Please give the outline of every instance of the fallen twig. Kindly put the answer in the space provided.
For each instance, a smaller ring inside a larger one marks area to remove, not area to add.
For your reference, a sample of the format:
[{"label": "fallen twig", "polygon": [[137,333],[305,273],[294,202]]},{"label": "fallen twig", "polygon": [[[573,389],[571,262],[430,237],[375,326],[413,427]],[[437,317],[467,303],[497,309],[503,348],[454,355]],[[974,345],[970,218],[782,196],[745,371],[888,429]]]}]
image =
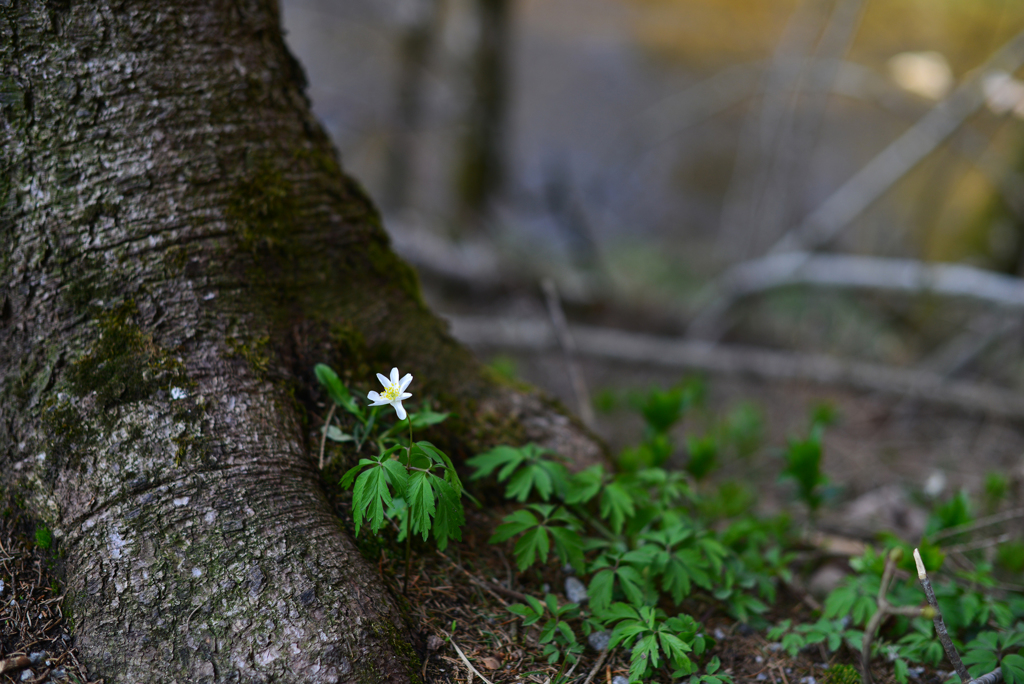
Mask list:
[{"label": "fallen twig", "polygon": [[326,418],[320,445],[319,454],[319,469],[323,471],[325,445],[327,438],[327,434],[329,430],[331,421],[335,412],[337,404],[332,402],[327,418]]},{"label": "fallen twig", "polygon": [[476,674],[486,684],[493,684],[476,669],[470,662],[453,639],[449,640],[459,656],[472,673]]},{"label": "fallen twig", "polygon": [[[588,326],[572,326],[580,355],[642,364],[704,371],[729,375],[746,375],[765,379],[802,381],[831,386],[845,386],[860,390],[878,392],[966,411],[1016,419],[1024,419],[1024,397],[1020,393],[970,382],[949,380],[925,371],[887,366],[864,362],[846,361],[823,355],[790,353],[749,347],[714,345],[706,342],[682,340]],[[504,319],[485,317],[448,317],[454,337],[471,346],[493,347],[540,351],[558,348],[550,323],[542,320]]]},{"label": "fallen twig", "polygon": [[[497,592],[519,601],[527,602],[527,596],[517,591],[505,587],[496,581],[492,584],[481,580],[467,570],[450,559],[447,555],[442,552],[438,551],[439,554],[451,563],[451,565],[466,575],[471,582],[491,593]],[[506,603],[499,597],[495,596],[501,603]]]},{"label": "fallen twig", "polygon": [[971,678],[948,634],[932,587],[918,549],[914,548],[914,557],[919,580],[924,590],[929,604],[934,610],[933,620],[936,632],[949,660],[963,683],[971,682]]},{"label": "fallen twig", "polygon": [[607,658],[610,650],[606,648],[601,651],[598,659],[584,680],[582,684],[591,684],[597,673]]},{"label": "fallen twig", "polygon": [[1024,508],[1015,508],[999,513],[981,518],[969,523],[939,531],[929,536],[929,541],[933,543],[946,538],[969,532],[975,531],[979,529],[1017,518],[1024,517]]}]

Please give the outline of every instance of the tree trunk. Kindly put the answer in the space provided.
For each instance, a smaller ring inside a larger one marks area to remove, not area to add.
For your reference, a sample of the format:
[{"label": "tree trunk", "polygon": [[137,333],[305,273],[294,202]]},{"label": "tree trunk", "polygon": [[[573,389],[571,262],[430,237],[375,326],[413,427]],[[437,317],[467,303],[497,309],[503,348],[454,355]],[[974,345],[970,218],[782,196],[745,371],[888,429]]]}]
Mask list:
[{"label": "tree trunk", "polygon": [[116,7],[58,0],[0,0],[0,449],[4,485],[52,529],[64,561],[68,594],[64,608],[74,621],[77,642],[93,674],[112,682],[191,681],[408,681],[418,678],[413,632],[371,565],[361,558],[329,506],[310,448],[317,425],[306,418],[316,396],[311,366],[327,361],[357,387],[394,365],[417,377],[413,391],[459,413],[451,443],[469,449],[497,438],[540,440],[583,463],[601,456],[576,423],[556,413],[537,397],[493,385],[422,303],[414,273],[391,254],[376,212],[357,185],[342,174],[326,136],[310,115],[301,70],[283,45],[277,9],[270,0],[125,0]]}]

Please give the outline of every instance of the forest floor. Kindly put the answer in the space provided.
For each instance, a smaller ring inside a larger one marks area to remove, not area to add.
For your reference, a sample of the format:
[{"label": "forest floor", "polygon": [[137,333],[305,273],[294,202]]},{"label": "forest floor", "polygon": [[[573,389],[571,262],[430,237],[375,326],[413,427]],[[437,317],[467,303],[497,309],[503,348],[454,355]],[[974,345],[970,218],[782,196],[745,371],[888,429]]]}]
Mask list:
[{"label": "forest floor", "polygon": [[[705,432],[719,417],[740,404],[752,405],[763,418],[763,448],[747,459],[723,463],[719,477],[743,479],[759,493],[758,510],[768,515],[790,507],[793,492],[778,482],[779,454],[789,436],[805,432],[812,408],[825,401],[839,418],[825,436],[823,470],[837,486],[835,495],[806,538],[820,532],[849,542],[843,552],[823,553],[809,542],[809,553],[818,559],[795,585],[780,587],[779,599],[765,618],[769,625],[785,619],[814,620],[813,574],[824,568],[849,573],[848,558],[883,531],[911,540],[921,537],[929,498],[964,489],[978,494],[988,471],[1009,474],[1012,504],[1022,505],[1024,429],[1011,419],[935,407],[889,395],[796,382],[769,382],[751,377],[704,375],[706,402],[677,427],[672,438],[681,445],[687,435]],[[561,668],[544,660],[536,626],[524,628],[507,606],[551,592],[565,604],[567,574],[552,564],[543,571],[516,572],[511,563],[511,546],[486,543],[506,510],[468,506],[464,541],[452,545],[442,554],[423,544],[415,555],[407,587],[402,549],[362,544],[399,600],[406,600],[419,635],[425,683],[471,684],[477,679],[496,684],[554,684]],[[62,594],[58,564],[16,505],[9,505],[0,523],[0,682],[92,682],[73,648],[73,629],[61,612]],[[683,606],[716,641],[710,654],[720,657],[723,672],[738,682],[769,682],[773,684],[827,684],[826,668],[836,663],[856,664],[856,655],[844,647],[832,654],[812,647],[791,658],[759,631],[728,618],[711,599],[696,597]],[[605,397],[605,410],[599,412],[593,429],[613,454],[641,439],[643,424],[627,398],[652,386],[670,387],[689,375],[652,364],[626,364],[579,357],[577,361],[594,397]],[[515,378],[535,385],[575,409],[564,353],[478,347],[474,351],[486,362],[513,368]],[[587,647],[566,680],[578,684],[623,684],[630,658],[621,646],[607,653]],[[476,301],[456,303],[427,290],[428,303],[440,313],[544,316],[545,310],[535,293],[520,293],[506,302]],[[927,668],[911,679],[912,684],[939,684],[948,674]],[[891,664],[874,662],[875,681],[894,682]],[[619,318],[608,324],[641,329],[650,320]],[[350,520],[344,501],[337,502],[340,517]]]}]

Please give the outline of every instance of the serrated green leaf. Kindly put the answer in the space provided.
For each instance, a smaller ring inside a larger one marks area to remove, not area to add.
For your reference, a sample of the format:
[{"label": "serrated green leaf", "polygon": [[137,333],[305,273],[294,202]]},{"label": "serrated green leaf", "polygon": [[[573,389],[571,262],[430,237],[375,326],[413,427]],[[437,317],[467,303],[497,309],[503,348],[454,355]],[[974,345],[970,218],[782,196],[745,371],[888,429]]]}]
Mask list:
[{"label": "serrated green leaf", "polygon": [[1006,684],[1024,684],[1024,656],[1017,654],[1011,654],[1003,657],[1000,664]]},{"label": "serrated green leaf", "polygon": [[636,569],[629,566],[621,566],[616,572],[616,576],[627,599],[634,605],[638,606],[644,603],[645,597],[645,582],[643,577]]},{"label": "serrated green leaf", "polygon": [[436,495],[437,505],[433,528],[434,537],[439,549],[443,551],[447,546],[449,540],[461,541],[461,529],[465,523],[464,511],[459,493],[446,480],[433,476],[430,481]]},{"label": "serrated green leaf", "polygon": [[[472,480],[480,479],[489,475],[499,467],[512,468],[506,472],[511,473],[518,465],[524,461],[525,457],[520,450],[506,445],[501,445],[485,453],[466,460],[468,464],[476,468],[476,472],[471,476]],[[499,476],[499,481],[503,481],[508,475],[504,477]]]},{"label": "serrated green leaf", "polygon": [[414,471],[409,478],[406,497],[410,510],[411,529],[413,534],[420,534],[423,540],[427,540],[431,527],[431,519],[434,515],[436,510],[433,491],[429,479],[433,477],[427,473],[420,471]]},{"label": "serrated green leaf", "polygon": [[588,587],[588,594],[591,605],[595,611],[600,611],[608,609],[611,605],[613,592],[614,578],[614,571],[610,569],[604,569],[594,574]]},{"label": "serrated green leaf", "polygon": [[528,498],[531,490],[535,488],[542,499],[546,501],[550,499],[553,487],[550,475],[544,468],[536,464],[530,464],[518,470],[508,483],[505,494],[506,498],[514,499],[522,503]]},{"label": "serrated green leaf", "polygon": [[547,528],[552,536],[556,552],[562,564],[568,563],[580,574],[585,573],[585,560],[583,554],[582,540],[579,534],[570,528],[552,526]]},{"label": "serrated green leaf", "polygon": [[604,469],[602,465],[598,464],[573,475],[568,482],[566,498],[566,504],[584,504],[598,494],[602,485],[604,474]]},{"label": "serrated green leaf", "polygon": [[544,562],[547,558],[550,548],[550,542],[546,529],[542,526],[537,526],[525,532],[516,543],[514,551],[520,572],[524,571],[537,561]]},{"label": "serrated green leaf", "polygon": [[384,467],[377,466],[366,469],[356,480],[353,492],[353,508],[355,528],[358,535],[363,517],[370,522],[372,532],[376,534],[385,522],[384,507],[393,501],[387,485]]},{"label": "serrated green leaf", "polygon": [[600,497],[600,514],[603,519],[607,520],[616,534],[621,533],[622,527],[626,519],[635,516],[634,503],[631,494],[618,482],[612,482],[605,487]]},{"label": "serrated green leaf", "polygon": [[396,495],[405,497],[406,493],[408,478],[408,472],[404,466],[396,460],[389,458],[385,458],[380,462],[386,471],[389,484],[394,488]]},{"label": "serrated green leaf", "polygon": [[502,525],[497,527],[489,542],[493,544],[506,541],[512,537],[538,525],[540,521],[528,510],[524,509],[520,509],[506,516]]}]

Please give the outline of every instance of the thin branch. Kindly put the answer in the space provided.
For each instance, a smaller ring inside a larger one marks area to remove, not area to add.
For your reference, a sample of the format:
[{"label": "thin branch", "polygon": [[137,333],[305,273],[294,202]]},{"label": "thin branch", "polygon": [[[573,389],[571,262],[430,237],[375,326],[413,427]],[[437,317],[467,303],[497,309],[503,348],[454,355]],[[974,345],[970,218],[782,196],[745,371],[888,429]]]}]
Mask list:
[{"label": "thin branch", "polygon": [[[969,382],[948,380],[929,372],[862,362],[841,360],[824,355],[789,353],[750,347],[718,346],[704,342],[682,340],[588,326],[572,326],[580,355],[614,361],[776,380],[803,381],[829,386],[844,386],[859,390],[883,393],[965,411],[1015,419],[1024,419],[1024,396],[1017,392]],[[471,346],[540,351],[557,349],[557,342],[547,321],[482,317],[448,317],[453,335],[462,342]]]},{"label": "thin branch", "polygon": [[949,660],[963,683],[971,682],[971,678],[949,636],[943,620],[942,615],[924,565],[918,550],[915,548],[913,553],[917,568],[919,581],[924,589],[929,605],[933,608],[934,612],[933,620],[936,632]]},{"label": "thin branch", "polygon": [[1003,679],[1001,667],[997,667],[995,670],[976,679],[971,680],[968,684],[999,684]]},{"label": "thin branch", "polygon": [[943,551],[950,554],[957,553],[963,553],[984,548],[989,548],[1007,542],[1015,536],[1009,533],[1005,533],[996,537],[988,538],[951,546],[947,547],[943,547]]},{"label": "thin branch", "polygon": [[324,457],[325,445],[331,421],[334,415],[337,405],[333,401],[324,425],[319,452],[319,469],[322,470],[324,465]]},{"label": "thin branch", "polygon": [[1024,508],[1015,508],[999,513],[981,518],[969,523],[939,531],[929,536],[929,541],[933,543],[946,538],[973,531],[1018,518],[1024,517]]},{"label": "thin branch", "polygon": [[449,640],[459,656],[468,668],[482,680],[486,684],[494,684],[485,677],[471,664],[462,651],[457,645],[453,638]]},{"label": "thin branch", "polygon": [[582,420],[587,427],[593,429],[595,422],[595,418],[588,390],[583,376],[576,361],[576,344],[567,322],[554,281],[549,278],[541,280],[549,315],[564,356],[566,367]]},{"label": "thin branch", "polygon": [[604,663],[609,653],[609,649],[605,648],[601,652],[598,659],[586,677],[582,684],[591,684],[600,668]]},{"label": "thin branch", "polygon": [[[527,603],[527,596],[517,591],[505,587],[499,583],[490,584],[478,578],[467,570],[450,559],[447,555],[442,552],[438,551],[438,554],[445,558],[454,567],[459,570],[467,576],[471,582],[493,594],[495,591],[521,602]],[[495,596],[500,602],[505,603],[500,597]]]}]

